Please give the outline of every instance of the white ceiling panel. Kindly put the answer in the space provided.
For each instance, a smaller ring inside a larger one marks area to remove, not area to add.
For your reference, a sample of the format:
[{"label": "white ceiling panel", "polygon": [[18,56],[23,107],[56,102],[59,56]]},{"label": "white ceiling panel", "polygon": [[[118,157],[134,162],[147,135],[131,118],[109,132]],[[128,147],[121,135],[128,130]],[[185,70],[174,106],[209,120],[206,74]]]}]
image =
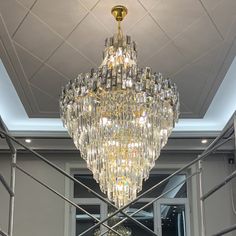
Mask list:
[{"label": "white ceiling panel", "polygon": [[163,46],[167,44],[169,40],[166,36],[161,30],[158,26],[149,15],[146,15],[143,19],[143,20],[138,23],[132,30],[128,32],[132,37],[133,40],[137,43],[138,53],[138,58],[140,65],[144,66],[144,62],[149,58],[156,52],[160,50]]},{"label": "white ceiling panel", "polygon": [[216,7],[220,2],[225,1],[223,0],[202,0],[202,2],[207,9],[210,10]]},{"label": "white ceiling panel", "polygon": [[50,116],[50,114],[58,114],[59,110],[59,103],[57,99],[53,98],[38,88],[34,86],[31,86],[31,88],[34,94],[34,96],[36,100],[38,107],[39,112],[44,114],[44,115],[46,114]]},{"label": "white ceiling panel", "polygon": [[[74,79],[79,73],[83,73],[90,72],[91,68],[97,66],[89,61],[77,51],[69,45],[65,42],[46,63],[50,65],[59,71],[64,74],[70,79]],[[65,59],[69,59],[68,63],[65,63]]]},{"label": "white ceiling panel", "polygon": [[205,53],[222,42],[222,40],[220,36],[211,22],[208,17],[204,16],[203,16],[197,20],[193,24],[178,37],[173,40],[175,44],[188,59],[192,60],[196,58]]},{"label": "white ceiling panel", "polygon": [[41,61],[31,54],[21,46],[19,44],[15,43],[14,44],[15,48],[21,64],[25,73],[25,74],[28,79],[29,80],[33,74],[37,71],[42,64],[42,61]]},{"label": "white ceiling panel", "polygon": [[222,0],[215,8],[210,11],[210,14],[212,17],[219,30],[225,39],[226,38],[230,36],[230,34],[234,37],[236,34],[236,0]]},{"label": "white ceiling panel", "polygon": [[81,23],[71,35],[68,39],[67,41],[73,45],[76,48],[84,55],[91,60],[95,64],[100,65],[102,58],[102,52],[104,48],[105,37],[109,36],[109,35],[102,25],[96,21],[96,20],[92,15],[88,15]]},{"label": "white ceiling panel", "polygon": [[158,52],[146,61],[144,63],[147,65],[151,66],[153,71],[157,72],[161,72],[164,76],[168,76],[174,73],[184,66],[187,62],[186,58],[180,53],[172,43],[168,43],[167,45],[160,49],[160,51]]},{"label": "white ceiling panel", "polygon": [[156,6],[162,1],[160,0],[138,0],[145,8],[146,9],[149,11],[150,10]]},{"label": "white ceiling panel", "polygon": [[0,3],[0,12],[2,15],[5,23],[10,34],[11,35],[14,33],[20,23],[23,19],[27,13],[27,9],[26,9],[19,4],[14,0],[1,0]]},{"label": "white ceiling panel", "polygon": [[84,7],[88,10],[90,10],[96,6],[96,4],[101,0],[79,0]]},{"label": "white ceiling panel", "polygon": [[161,1],[156,7],[151,10],[151,13],[160,25],[171,38],[172,38],[179,34],[187,28],[191,26],[191,24],[204,14],[204,11],[198,0],[161,0]]},{"label": "white ceiling panel", "polygon": [[60,37],[53,32],[42,22],[37,18],[31,14],[29,14],[16,33],[14,39],[15,41],[33,53],[41,59],[43,60],[47,58],[63,41]]},{"label": "white ceiling panel", "polygon": [[56,98],[54,99],[58,99],[61,92],[61,89],[68,81],[53,69],[45,65],[35,74],[35,76],[31,79],[30,83],[37,87],[46,93],[50,96]]},{"label": "white ceiling panel", "polygon": [[[142,18],[147,14],[147,13],[140,3],[136,0],[112,0],[108,1],[104,0],[100,0],[96,7],[93,9],[92,13],[97,17],[100,22],[104,24],[107,29],[111,32],[116,32],[116,22],[114,21],[114,17],[110,14],[111,8],[116,5],[125,5],[128,9],[128,14],[125,19],[122,23],[124,32],[128,31],[131,28]],[[108,13],[107,9],[109,9]]]},{"label": "white ceiling panel", "polygon": [[45,0],[38,0],[32,10],[35,14],[39,16],[45,22],[57,32],[64,37],[66,37],[74,28],[85,16],[87,13],[87,11],[78,0],[49,0],[51,1]]},{"label": "white ceiling panel", "polygon": [[19,3],[25,7],[29,9],[30,9],[37,0],[14,0]]},{"label": "white ceiling panel", "polygon": [[222,65],[224,62],[227,52],[228,45],[222,44],[218,47],[213,49],[197,60],[189,65],[185,66],[181,71],[173,75],[174,80],[177,84],[178,88],[180,91],[180,99],[185,102],[186,105],[191,108],[195,115],[201,112],[205,113],[206,109],[214,96],[215,93],[220,81],[216,80],[216,78]]}]

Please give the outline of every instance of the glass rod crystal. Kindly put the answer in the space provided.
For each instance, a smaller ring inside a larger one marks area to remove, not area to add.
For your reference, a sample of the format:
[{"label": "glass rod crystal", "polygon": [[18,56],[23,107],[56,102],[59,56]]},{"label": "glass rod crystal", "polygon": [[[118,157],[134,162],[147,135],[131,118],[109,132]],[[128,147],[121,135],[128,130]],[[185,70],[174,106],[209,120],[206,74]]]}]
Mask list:
[{"label": "glass rod crystal", "polygon": [[179,95],[175,84],[168,79],[162,77],[161,73],[152,73],[151,68],[140,69],[137,65],[137,56],[136,45],[128,35],[121,38],[116,35],[106,40],[102,64],[98,69],[86,74],[79,74],[75,80],[68,83],[63,90],[60,100],[61,117],[64,125],[67,129],[74,142],[76,147],[80,150],[81,156],[87,163],[88,168],[92,171],[94,179],[98,182],[102,191],[107,194],[109,199],[114,202],[116,206],[121,207],[136,198],[138,192],[142,190],[143,180],[148,179],[150,170],[154,167],[155,161],[159,156],[161,150],[167,142],[169,136],[179,116]]}]

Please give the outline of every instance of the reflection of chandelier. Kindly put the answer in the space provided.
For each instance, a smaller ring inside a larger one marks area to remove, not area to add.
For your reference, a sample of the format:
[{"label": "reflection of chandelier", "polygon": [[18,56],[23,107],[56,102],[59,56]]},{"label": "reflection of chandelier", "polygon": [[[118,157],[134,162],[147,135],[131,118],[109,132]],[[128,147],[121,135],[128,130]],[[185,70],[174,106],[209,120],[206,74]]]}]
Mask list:
[{"label": "reflection of chandelier", "polygon": [[[121,224],[117,226],[116,225],[115,229],[120,235],[125,236],[131,236],[132,234],[132,232],[130,228],[126,227]],[[111,227],[117,224],[120,220],[121,219],[117,217],[113,217],[108,221],[108,225]],[[110,230],[109,230],[107,234],[107,236],[116,236],[119,235],[114,232]],[[94,235],[94,236],[98,236],[101,235],[101,231],[99,227],[98,229],[95,230]]]},{"label": "reflection of chandelier", "polygon": [[162,148],[166,143],[169,135],[178,119],[179,113],[179,100],[176,85],[172,83],[169,79],[163,78],[161,74],[152,73],[150,68],[142,69],[138,68],[137,63],[137,54],[135,42],[132,42],[130,37],[122,34],[120,23],[127,13],[127,9],[122,6],[117,6],[112,9],[112,13],[118,22],[118,33],[106,40],[103,61],[101,65],[96,71],[92,70],[91,73],[81,74],[73,81],[67,84],[60,99],[61,117],[65,126],[73,139],[76,146],[80,151],[82,156],[86,161],[89,169],[93,172],[93,176],[100,185],[101,190],[108,194],[108,198],[120,207],[132,200],[136,198],[137,194],[142,188],[142,182],[149,177],[149,171],[153,168]]}]

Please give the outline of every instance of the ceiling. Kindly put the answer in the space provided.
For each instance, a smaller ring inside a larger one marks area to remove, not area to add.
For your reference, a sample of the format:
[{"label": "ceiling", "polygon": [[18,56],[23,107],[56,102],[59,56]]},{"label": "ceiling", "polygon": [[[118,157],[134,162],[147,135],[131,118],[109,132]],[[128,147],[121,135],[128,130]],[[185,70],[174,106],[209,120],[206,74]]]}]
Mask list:
[{"label": "ceiling", "polygon": [[101,61],[104,39],[113,34],[116,27],[115,23],[110,13],[110,9],[116,4],[123,4],[128,7],[129,13],[123,24],[124,31],[138,43],[139,63],[142,67],[151,66],[154,71],[162,72],[165,76],[169,76],[177,83],[180,93],[182,118],[202,118],[206,112],[212,100],[236,54],[236,47],[234,47],[236,32],[236,0],[118,0],[11,0],[0,0],[1,13],[0,22],[0,48],[1,58],[29,117],[34,118],[52,118],[59,117],[58,99],[62,86],[81,72],[88,72],[93,67],[98,67]]}]

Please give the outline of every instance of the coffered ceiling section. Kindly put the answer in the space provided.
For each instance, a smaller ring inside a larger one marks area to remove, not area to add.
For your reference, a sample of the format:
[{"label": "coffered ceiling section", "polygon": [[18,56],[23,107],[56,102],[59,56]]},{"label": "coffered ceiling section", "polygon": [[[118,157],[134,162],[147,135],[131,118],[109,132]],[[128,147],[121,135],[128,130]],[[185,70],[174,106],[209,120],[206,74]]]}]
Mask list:
[{"label": "coffered ceiling section", "polygon": [[1,13],[0,22],[0,46],[1,58],[4,64],[29,117],[59,117],[58,99],[62,86],[82,72],[89,72],[91,68],[98,67],[101,61],[104,39],[114,33],[116,25],[110,13],[110,9],[117,4],[123,4],[128,7],[129,13],[123,24],[124,32],[130,35],[138,43],[139,61],[140,67],[151,66],[153,71],[162,72],[165,76],[169,76],[177,83],[180,93],[182,118],[199,118],[203,117],[226,73],[235,55],[232,47],[236,34],[236,0],[99,0],[0,0]]}]

